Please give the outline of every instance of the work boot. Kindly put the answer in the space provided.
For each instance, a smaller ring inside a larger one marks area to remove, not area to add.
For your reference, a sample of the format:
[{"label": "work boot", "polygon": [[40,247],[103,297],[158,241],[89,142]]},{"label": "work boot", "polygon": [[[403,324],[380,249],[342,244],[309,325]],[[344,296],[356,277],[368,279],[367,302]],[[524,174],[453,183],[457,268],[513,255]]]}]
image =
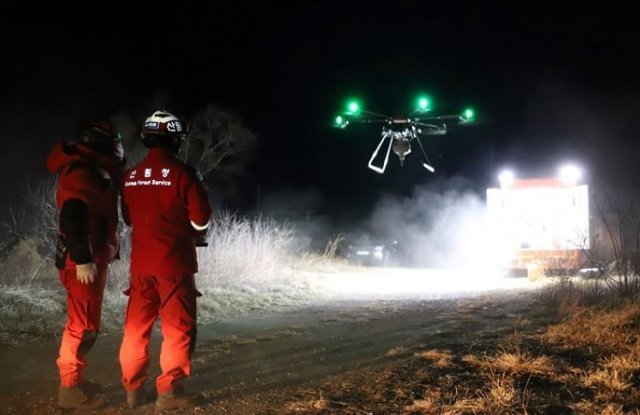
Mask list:
[{"label": "work boot", "polygon": [[128,391],[126,398],[127,403],[127,407],[131,409],[151,403],[155,396],[155,393],[149,392],[145,386],[135,391]]},{"label": "work boot", "polygon": [[155,405],[155,413],[173,409],[185,409],[194,407],[200,404],[204,398],[200,393],[191,394],[187,393],[180,387],[179,387],[172,391],[164,393],[158,395]]},{"label": "work boot", "polygon": [[98,393],[90,393],[81,384],[70,387],[59,387],[58,404],[61,408],[68,409],[91,410],[100,408],[106,405],[107,402],[104,396]]}]

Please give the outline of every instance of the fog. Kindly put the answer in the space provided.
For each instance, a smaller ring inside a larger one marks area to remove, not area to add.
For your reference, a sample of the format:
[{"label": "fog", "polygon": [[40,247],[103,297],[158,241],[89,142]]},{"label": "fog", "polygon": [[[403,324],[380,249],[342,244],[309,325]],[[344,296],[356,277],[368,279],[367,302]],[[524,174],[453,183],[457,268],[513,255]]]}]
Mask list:
[{"label": "fog", "polygon": [[484,196],[473,190],[470,181],[461,178],[440,179],[428,184],[416,186],[411,196],[405,197],[387,195],[378,202],[371,216],[369,225],[375,234],[387,239],[397,240],[409,266],[441,268],[468,267],[486,265],[485,249],[487,245],[486,237],[488,232]]},{"label": "fog", "polygon": [[461,177],[447,178],[437,178],[415,187],[408,197],[389,193],[381,196],[368,215],[364,212],[362,221],[345,226],[339,225],[321,215],[323,198],[320,192],[315,190],[299,191],[285,191],[264,195],[258,213],[285,223],[292,228],[298,239],[297,247],[321,252],[333,238],[344,237],[346,245],[365,235],[382,244],[397,241],[398,253],[394,265],[424,268],[483,268],[495,266],[500,248],[492,242],[492,235],[486,212],[486,194],[479,192],[472,181]]}]

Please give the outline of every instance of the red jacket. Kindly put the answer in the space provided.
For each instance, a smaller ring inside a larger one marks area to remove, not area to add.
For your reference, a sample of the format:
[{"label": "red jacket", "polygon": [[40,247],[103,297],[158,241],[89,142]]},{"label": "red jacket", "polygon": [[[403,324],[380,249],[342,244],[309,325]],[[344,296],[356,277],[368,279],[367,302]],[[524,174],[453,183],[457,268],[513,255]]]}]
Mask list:
[{"label": "red jacket", "polygon": [[57,179],[56,202],[59,213],[58,227],[60,234],[56,257],[56,265],[60,268],[74,268],[76,263],[86,263],[93,262],[99,265],[107,264],[117,257],[119,248],[118,225],[118,197],[124,166],[123,161],[100,154],[83,145],[60,142],[53,147],[47,159],[47,166],[50,171],[58,175]]},{"label": "red jacket", "polygon": [[125,173],[123,188],[123,216],[126,223],[132,227],[131,273],[135,275],[148,275],[163,276],[192,274],[197,272],[196,240],[199,236],[192,223],[200,227],[208,225],[211,215],[211,209],[207,193],[200,177],[196,170],[176,158],[169,150],[161,148],[152,148],[141,162]]}]

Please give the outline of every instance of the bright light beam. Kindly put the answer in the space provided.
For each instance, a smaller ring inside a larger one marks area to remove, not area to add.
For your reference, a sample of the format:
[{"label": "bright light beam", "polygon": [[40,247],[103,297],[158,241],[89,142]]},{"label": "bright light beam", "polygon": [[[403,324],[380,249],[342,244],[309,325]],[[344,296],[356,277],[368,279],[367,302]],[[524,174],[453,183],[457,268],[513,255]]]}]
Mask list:
[{"label": "bright light beam", "polygon": [[524,278],[506,278],[498,272],[476,269],[414,269],[392,268],[368,268],[364,270],[349,272],[343,272],[327,275],[323,280],[322,284],[330,297],[341,297],[351,300],[368,300],[373,299],[398,300],[456,297],[496,290],[523,289],[530,289],[541,285]]},{"label": "bright light beam", "polygon": [[559,177],[562,182],[569,185],[576,185],[578,181],[582,176],[582,172],[577,166],[573,165],[565,165],[560,168],[559,173]]},{"label": "bright light beam", "polygon": [[512,171],[508,170],[504,170],[499,174],[498,179],[502,188],[507,187],[513,182],[515,178],[515,174]]}]

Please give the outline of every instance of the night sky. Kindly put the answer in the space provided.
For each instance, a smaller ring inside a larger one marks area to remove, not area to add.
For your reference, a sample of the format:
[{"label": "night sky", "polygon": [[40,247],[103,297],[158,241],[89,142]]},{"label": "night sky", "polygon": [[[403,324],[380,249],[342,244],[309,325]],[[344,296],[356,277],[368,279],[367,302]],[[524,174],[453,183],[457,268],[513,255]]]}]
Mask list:
[{"label": "night sky", "polygon": [[[236,113],[259,138],[260,146],[245,175],[236,179],[237,195],[228,202],[231,207],[250,210],[256,206],[258,195],[314,193],[319,197],[314,209],[333,216],[345,212],[368,212],[382,194],[410,195],[413,187],[462,176],[477,190],[494,184],[498,170],[507,165],[524,174],[553,174],[559,162],[574,161],[585,167],[588,179],[630,189],[640,185],[637,128],[640,105],[640,60],[637,10],[603,2],[600,7],[587,7],[583,2],[341,2],[313,1],[255,5],[234,1],[223,5],[213,2],[152,3],[146,7],[112,2],[78,6],[6,2],[2,3],[0,118],[3,147],[0,172],[6,184],[0,194],[6,206],[27,182],[47,176],[43,161],[52,143],[73,133],[78,118],[89,114],[110,116],[120,112],[150,113],[158,99],[165,100],[170,111],[187,116],[211,103]],[[348,97],[359,96],[368,110],[391,114],[407,113],[418,91],[432,95],[437,110],[455,113],[470,105],[476,109],[478,124],[423,142],[437,170],[433,175],[420,167],[416,147],[401,169],[394,157],[383,177],[365,167],[378,141],[379,127],[351,126],[345,131],[332,129],[330,124]]]}]

